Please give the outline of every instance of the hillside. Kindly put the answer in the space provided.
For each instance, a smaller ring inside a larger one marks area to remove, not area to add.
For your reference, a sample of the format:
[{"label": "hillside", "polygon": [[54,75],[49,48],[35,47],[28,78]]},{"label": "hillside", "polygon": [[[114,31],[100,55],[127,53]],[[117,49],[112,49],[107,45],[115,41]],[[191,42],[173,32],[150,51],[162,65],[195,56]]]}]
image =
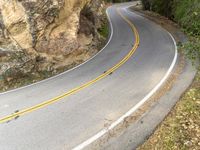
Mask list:
[{"label": "hillside", "polygon": [[106,20],[104,5],[103,1],[93,0],[37,0],[31,1],[27,0],[21,1],[13,0],[9,1],[5,0],[0,0],[0,84],[0,89],[5,90],[38,81],[73,67],[88,59],[95,54],[99,50],[105,39],[98,31],[105,26]]},{"label": "hillside", "polygon": [[[200,110],[200,70],[199,66],[200,54],[200,0],[172,0],[168,1],[162,0],[143,0],[144,9],[150,11],[144,11],[145,13],[147,12],[153,16],[156,16],[156,20],[157,19],[161,18],[166,21],[160,25],[170,22],[169,19],[175,22],[176,27],[181,28],[183,32],[187,35],[188,39],[187,43],[178,43],[179,52],[184,54],[191,59],[195,67],[197,67],[197,72],[196,77],[191,85],[188,89],[182,96],[179,101],[174,107],[169,114],[164,120],[157,128],[154,133],[150,136],[146,142],[138,148],[138,150],[161,149],[173,149],[177,150],[192,149],[199,149],[200,145],[199,141],[200,137],[200,122],[199,118]],[[160,15],[151,12],[153,11],[160,14]],[[166,18],[162,16],[168,17]]]},{"label": "hillside", "polygon": [[192,59],[196,59],[200,60],[200,1],[198,0],[168,0],[170,1],[162,0],[142,0],[144,7],[144,9],[153,11],[165,16],[179,24],[180,26],[186,34],[190,37],[190,41],[184,45],[186,47],[187,51],[185,51],[188,56]]}]

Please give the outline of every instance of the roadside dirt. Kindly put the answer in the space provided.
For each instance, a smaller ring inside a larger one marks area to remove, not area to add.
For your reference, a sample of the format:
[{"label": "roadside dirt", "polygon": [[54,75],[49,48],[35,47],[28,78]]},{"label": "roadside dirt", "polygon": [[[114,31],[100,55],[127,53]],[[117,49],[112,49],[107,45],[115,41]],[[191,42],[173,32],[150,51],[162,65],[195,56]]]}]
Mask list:
[{"label": "roadside dirt", "polygon": [[[105,144],[106,143],[113,138],[115,138],[123,134],[124,131],[132,124],[136,121],[146,112],[157,102],[158,102],[161,97],[166,94],[166,92],[170,90],[177,79],[182,72],[185,65],[185,58],[183,54],[181,49],[179,47],[179,60],[174,70],[163,86],[143,105],[140,109],[129,117],[128,117],[119,125],[114,129],[110,131],[99,140],[98,141],[93,143],[91,147],[91,149],[102,149],[102,148]],[[172,34],[178,44],[182,43],[181,39],[184,35],[183,34],[179,29],[180,29],[178,25],[166,18],[150,12],[140,10],[142,9],[136,5],[138,7],[130,8],[137,12],[141,15],[158,24]],[[109,127],[109,126],[114,120],[113,121],[109,121],[109,123],[105,123],[105,128]]]}]

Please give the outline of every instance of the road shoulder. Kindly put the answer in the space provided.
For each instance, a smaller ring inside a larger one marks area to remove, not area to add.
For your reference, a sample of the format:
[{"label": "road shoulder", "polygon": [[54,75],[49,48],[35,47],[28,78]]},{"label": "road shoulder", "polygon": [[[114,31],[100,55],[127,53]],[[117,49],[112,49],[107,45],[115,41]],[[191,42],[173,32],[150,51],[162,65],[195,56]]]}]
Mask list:
[{"label": "road shoulder", "polygon": [[[111,131],[106,135],[102,138],[91,145],[90,145],[88,149],[92,149],[96,148],[101,149],[114,149],[118,150],[125,149],[136,149],[139,145],[143,144],[145,140],[149,138],[150,135],[154,132],[157,127],[169,113],[175,105],[182,95],[188,88],[191,84],[196,74],[196,69],[192,65],[189,60],[185,59],[184,55],[183,55],[180,50],[179,54],[179,58],[175,67],[173,71],[168,79],[163,86],[159,89],[155,95],[151,97],[149,101],[140,108],[138,112],[135,113],[131,116],[126,119],[122,124],[112,131]],[[141,12],[136,12],[139,14],[160,25],[172,34],[178,44],[186,41],[187,40],[183,33],[180,31],[176,25],[172,23],[168,23],[164,24],[162,19],[165,18],[159,18],[159,20],[154,20],[157,17],[146,14],[141,14]]]}]

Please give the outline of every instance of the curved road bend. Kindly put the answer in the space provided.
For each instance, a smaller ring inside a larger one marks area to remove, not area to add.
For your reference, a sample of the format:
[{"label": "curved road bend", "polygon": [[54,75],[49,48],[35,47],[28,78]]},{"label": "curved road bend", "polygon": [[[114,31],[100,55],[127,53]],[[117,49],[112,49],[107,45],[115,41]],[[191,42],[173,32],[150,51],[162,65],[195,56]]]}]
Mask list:
[{"label": "curved road bend", "polygon": [[[76,147],[102,130],[106,124],[112,123],[119,118],[142,100],[153,89],[157,86],[164,77],[172,65],[175,55],[175,47],[174,42],[170,35],[163,29],[154,23],[136,14],[128,12],[124,5],[118,7],[114,5],[108,9],[108,13],[110,20],[113,33],[107,46],[95,57],[79,67],[70,71],[36,84],[5,93],[0,94],[0,150],[54,150],[71,149]],[[49,103],[49,100],[54,100],[57,99],[55,103]],[[84,84],[86,87],[79,87]],[[67,95],[62,94],[67,92]],[[64,95],[61,97],[57,96]]]}]

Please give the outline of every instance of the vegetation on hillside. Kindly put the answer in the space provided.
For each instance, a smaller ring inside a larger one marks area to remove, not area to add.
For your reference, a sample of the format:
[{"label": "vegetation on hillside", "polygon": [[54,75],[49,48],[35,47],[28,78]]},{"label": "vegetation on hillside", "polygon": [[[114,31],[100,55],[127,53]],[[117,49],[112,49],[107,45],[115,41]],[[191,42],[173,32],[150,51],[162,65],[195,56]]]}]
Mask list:
[{"label": "vegetation on hillside", "polygon": [[[161,124],[150,138],[141,146],[137,149],[140,150],[163,149],[169,150],[173,149],[174,150],[196,150],[200,148],[200,121],[199,117],[200,113],[200,69],[199,69],[195,79],[193,83],[189,89],[182,97],[175,107]],[[194,61],[200,60],[200,0],[142,0],[145,9],[149,10],[154,11],[169,18],[178,23],[183,30],[188,36],[188,42],[184,43],[181,49],[184,49],[186,55]],[[198,64],[198,69],[200,66]]]},{"label": "vegetation on hillside", "polygon": [[185,33],[187,33],[190,39],[184,46],[186,50],[186,54],[193,60],[197,59],[200,60],[200,0],[151,0],[142,0],[145,9],[149,10],[154,11],[171,19],[178,23],[181,26]]},{"label": "vegetation on hillside", "polygon": [[200,84],[199,86],[200,78],[200,72],[199,72],[193,84],[190,89],[185,93],[181,99],[177,104],[174,109],[169,115],[155,132],[146,143],[137,149],[138,150],[199,150],[200,146],[200,118],[199,120],[200,112]]},{"label": "vegetation on hillside", "polygon": [[105,2],[116,3],[125,2],[129,2],[133,0],[105,0]]}]

